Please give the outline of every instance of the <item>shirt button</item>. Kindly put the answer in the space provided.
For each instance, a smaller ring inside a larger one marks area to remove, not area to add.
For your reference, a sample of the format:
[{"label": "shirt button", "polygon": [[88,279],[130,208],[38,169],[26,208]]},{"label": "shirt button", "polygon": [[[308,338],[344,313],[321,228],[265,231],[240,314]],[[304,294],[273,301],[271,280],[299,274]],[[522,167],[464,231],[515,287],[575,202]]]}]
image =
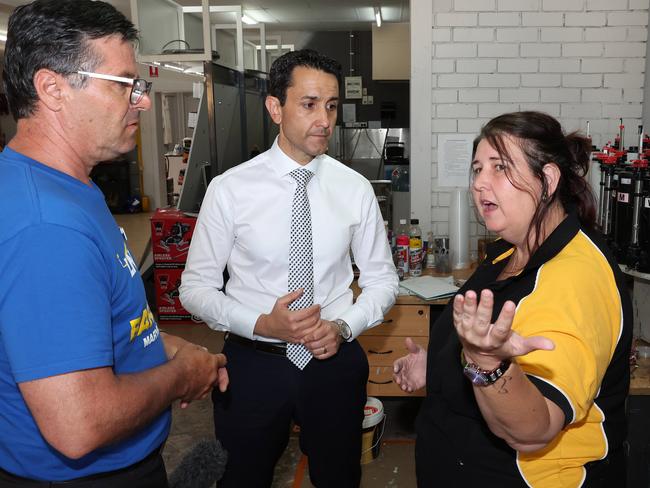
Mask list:
[{"label": "shirt button", "polygon": [[463,465],[464,467],[464,462],[462,460],[458,460],[458,465],[462,467]]}]

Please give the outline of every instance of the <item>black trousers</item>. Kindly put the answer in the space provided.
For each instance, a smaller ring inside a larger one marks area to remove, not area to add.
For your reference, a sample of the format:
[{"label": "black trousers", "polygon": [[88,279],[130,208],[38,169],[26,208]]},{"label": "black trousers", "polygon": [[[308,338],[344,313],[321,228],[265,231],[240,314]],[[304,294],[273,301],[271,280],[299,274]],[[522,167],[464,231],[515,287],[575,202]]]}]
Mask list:
[{"label": "black trousers", "polygon": [[275,465],[288,443],[291,420],[300,426],[300,449],[308,456],[310,481],[317,487],[356,488],[360,485],[361,471],[360,464],[361,438],[368,374],[367,358],[357,341],[342,344],[337,355],[323,361],[313,358],[302,372],[285,357],[258,351],[232,341],[226,341],[223,352],[227,356],[230,385],[226,394],[215,389],[213,393],[215,434],[228,452],[228,462],[224,476],[219,482],[219,488],[265,488],[271,485]]},{"label": "black trousers", "polygon": [[0,488],[51,488],[55,487],[78,488],[115,488],[119,487],[138,488],[168,488],[167,476],[163,459],[158,449],[141,461],[129,467],[114,471],[63,482],[36,481],[18,477],[0,469]]}]

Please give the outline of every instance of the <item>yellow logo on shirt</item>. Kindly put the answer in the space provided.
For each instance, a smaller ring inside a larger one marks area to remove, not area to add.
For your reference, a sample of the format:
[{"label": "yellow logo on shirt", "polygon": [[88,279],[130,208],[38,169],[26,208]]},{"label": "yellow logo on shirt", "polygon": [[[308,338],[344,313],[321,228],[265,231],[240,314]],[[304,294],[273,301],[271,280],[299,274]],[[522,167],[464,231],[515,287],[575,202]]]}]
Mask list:
[{"label": "yellow logo on shirt", "polygon": [[154,317],[148,305],[143,311],[141,316],[137,318],[130,321],[131,330],[130,341],[131,342],[137,337],[152,327],[155,323]]}]

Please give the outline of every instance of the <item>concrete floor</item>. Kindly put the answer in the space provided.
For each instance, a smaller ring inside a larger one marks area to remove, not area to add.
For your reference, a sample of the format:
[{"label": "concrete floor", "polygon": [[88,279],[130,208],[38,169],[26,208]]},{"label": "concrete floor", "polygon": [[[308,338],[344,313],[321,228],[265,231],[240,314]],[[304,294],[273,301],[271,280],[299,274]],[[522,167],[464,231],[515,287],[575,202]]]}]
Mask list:
[{"label": "concrete floor", "polygon": [[[386,416],[386,422],[378,456],[368,464],[363,465],[363,471],[361,488],[408,488],[416,486],[415,478],[414,445],[415,440],[413,424],[420,402],[418,398],[392,398],[381,398]],[[176,403],[173,407],[172,429],[163,453],[168,473],[172,474],[185,455],[201,440],[214,438],[211,400],[209,398],[191,404],[187,409],[180,409]],[[311,486],[305,459],[298,446],[297,434],[292,433],[288,447],[277,466],[272,488],[307,488]],[[116,221],[126,232],[130,249],[136,260],[140,263],[150,235],[150,213],[115,215]],[[212,352],[220,352],[223,344],[223,333],[213,331],[203,324],[171,325],[163,323],[158,324],[163,331],[180,336],[188,340],[205,346]],[[155,309],[155,304],[151,303],[151,308]]]}]

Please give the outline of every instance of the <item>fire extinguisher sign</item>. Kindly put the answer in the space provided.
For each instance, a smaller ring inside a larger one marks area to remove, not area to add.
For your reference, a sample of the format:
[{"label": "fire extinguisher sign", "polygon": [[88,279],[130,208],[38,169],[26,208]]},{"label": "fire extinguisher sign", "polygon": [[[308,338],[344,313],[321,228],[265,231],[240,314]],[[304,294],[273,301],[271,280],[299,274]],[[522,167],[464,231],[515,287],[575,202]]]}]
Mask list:
[{"label": "fire extinguisher sign", "polygon": [[149,77],[154,78],[154,77],[158,77],[159,75],[158,67],[156,66],[149,66]]}]

